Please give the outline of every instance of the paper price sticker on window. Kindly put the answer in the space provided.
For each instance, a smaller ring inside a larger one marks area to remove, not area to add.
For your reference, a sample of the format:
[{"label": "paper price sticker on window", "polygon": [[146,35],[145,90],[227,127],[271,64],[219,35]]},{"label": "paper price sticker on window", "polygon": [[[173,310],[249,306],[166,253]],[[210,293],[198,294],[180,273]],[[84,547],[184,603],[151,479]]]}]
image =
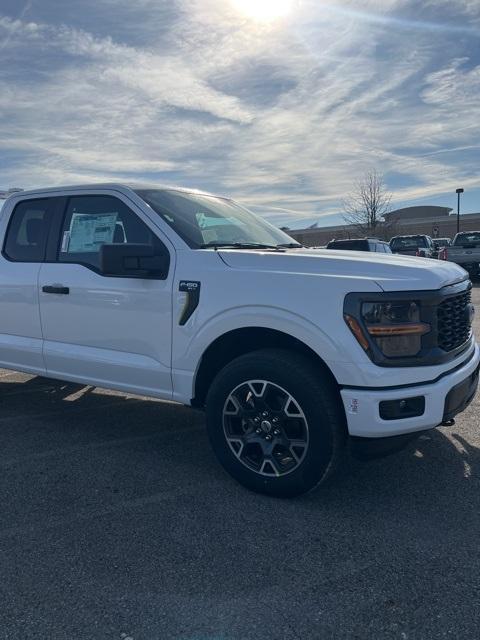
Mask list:
[{"label": "paper price sticker on window", "polygon": [[101,245],[112,243],[114,236],[118,213],[96,214],[91,214],[73,213],[70,225],[68,242],[65,243],[65,249],[62,242],[62,251],[70,253],[93,253],[98,252]]}]

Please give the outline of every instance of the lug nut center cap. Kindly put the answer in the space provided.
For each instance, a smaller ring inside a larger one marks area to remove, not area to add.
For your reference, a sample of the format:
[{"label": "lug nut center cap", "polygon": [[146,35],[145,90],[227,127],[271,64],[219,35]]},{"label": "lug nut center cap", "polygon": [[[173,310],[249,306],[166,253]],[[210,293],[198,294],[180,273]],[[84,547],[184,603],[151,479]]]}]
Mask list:
[{"label": "lug nut center cap", "polygon": [[267,420],[263,420],[260,425],[263,432],[268,434],[272,430],[272,426],[271,422]]}]

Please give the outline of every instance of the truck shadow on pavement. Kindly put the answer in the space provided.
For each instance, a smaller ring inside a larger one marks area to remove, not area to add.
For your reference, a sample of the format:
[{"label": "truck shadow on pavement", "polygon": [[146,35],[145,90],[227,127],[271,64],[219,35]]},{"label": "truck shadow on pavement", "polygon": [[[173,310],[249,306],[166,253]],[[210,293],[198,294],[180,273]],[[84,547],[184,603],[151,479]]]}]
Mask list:
[{"label": "truck shadow on pavement", "polygon": [[[444,629],[451,629],[452,637],[475,637],[473,617],[468,615],[478,603],[478,533],[480,529],[480,453],[478,435],[478,397],[453,428],[429,432],[398,454],[366,463],[348,459],[334,479],[310,494],[293,500],[272,499],[246,491],[227,476],[215,460],[208,443],[202,413],[175,405],[39,378],[7,373],[0,378],[0,542],[6,552],[0,555],[3,596],[3,624],[15,628],[25,619],[20,637],[84,638],[85,619],[94,619],[99,638],[118,637],[127,629],[134,638],[283,638],[370,638],[441,637]],[[66,635],[51,635],[56,624]],[[262,632],[255,626],[252,621],[262,620]]]},{"label": "truck shadow on pavement", "polygon": [[[205,431],[203,413],[171,403],[117,393],[77,384],[12,373],[0,380],[0,465],[34,465],[34,460],[61,457],[64,461],[70,453],[78,457],[84,448],[90,455],[83,460],[86,474],[94,451],[101,458],[103,449],[108,449],[108,457],[102,460],[102,473],[107,476],[110,464],[112,476],[116,471],[117,458],[123,459],[125,455],[136,455],[136,472],[140,477],[142,466],[151,481],[155,477],[161,487],[165,486],[162,469],[175,477],[178,464],[184,465],[175,484],[179,489],[186,480],[185,475],[201,483],[220,483],[225,491],[244,491],[220,470],[210,450]],[[471,481],[480,477],[480,450],[455,426],[447,429],[433,430],[422,435],[401,452],[369,462],[360,462],[349,456],[335,476],[325,486],[300,499],[306,503],[342,504],[344,499],[381,497],[383,506],[388,502],[395,504],[416,497],[429,495],[438,502],[449,496],[453,498],[456,490],[464,492]],[[468,423],[469,436],[478,437],[478,415],[479,396],[456,424]],[[480,491],[473,499],[480,511]],[[76,470],[81,473],[82,458],[79,458]],[[146,458],[141,459],[143,447]]]}]

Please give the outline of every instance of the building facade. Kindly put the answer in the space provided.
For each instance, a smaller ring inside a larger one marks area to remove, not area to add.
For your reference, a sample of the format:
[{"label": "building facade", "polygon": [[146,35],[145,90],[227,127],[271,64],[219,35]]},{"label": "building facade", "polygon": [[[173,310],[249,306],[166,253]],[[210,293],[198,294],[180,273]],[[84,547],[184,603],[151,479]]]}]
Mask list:
[{"label": "building facade", "polygon": [[[433,238],[437,237],[441,238],[448,237],[453,238],[457,230],[457,215],[453,213],[451,208],[436,206],[414,206],[395,210],[384,215],[384,222],[378,224],[375,236],[388,240],[395,235],[428,234]],[[346,238],[353,238],[362,235],[354,225],[339,225],[330,227],[302,229],[287,231],[291,236],[306,246],[323,246],[333,239]],[[480,213],[460,214],[460,231],[480,231]]]}]

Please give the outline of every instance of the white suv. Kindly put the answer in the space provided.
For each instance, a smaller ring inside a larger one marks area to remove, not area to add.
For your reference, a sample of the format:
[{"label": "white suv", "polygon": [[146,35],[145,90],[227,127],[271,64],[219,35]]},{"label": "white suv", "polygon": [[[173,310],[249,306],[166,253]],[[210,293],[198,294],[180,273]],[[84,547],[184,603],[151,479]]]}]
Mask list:
[{"label": "white suv", "polygon": [[362,450],[373,443],[391,449],[418,432],[451,420],[471,401],[478,383],[479,351],[471,331],[473,313],[467,272],[452,263],[362,252],[306,249],[282,232],[230,200],[191,190],[109,184],[99,184],[21,192],[8,198],[0,216],[0,367],[166,399],[206,409],[208,434],[218,458],[229,473],[248,488],[278,496],[293,496],[313,488],[331,473],[350,439]]}]

